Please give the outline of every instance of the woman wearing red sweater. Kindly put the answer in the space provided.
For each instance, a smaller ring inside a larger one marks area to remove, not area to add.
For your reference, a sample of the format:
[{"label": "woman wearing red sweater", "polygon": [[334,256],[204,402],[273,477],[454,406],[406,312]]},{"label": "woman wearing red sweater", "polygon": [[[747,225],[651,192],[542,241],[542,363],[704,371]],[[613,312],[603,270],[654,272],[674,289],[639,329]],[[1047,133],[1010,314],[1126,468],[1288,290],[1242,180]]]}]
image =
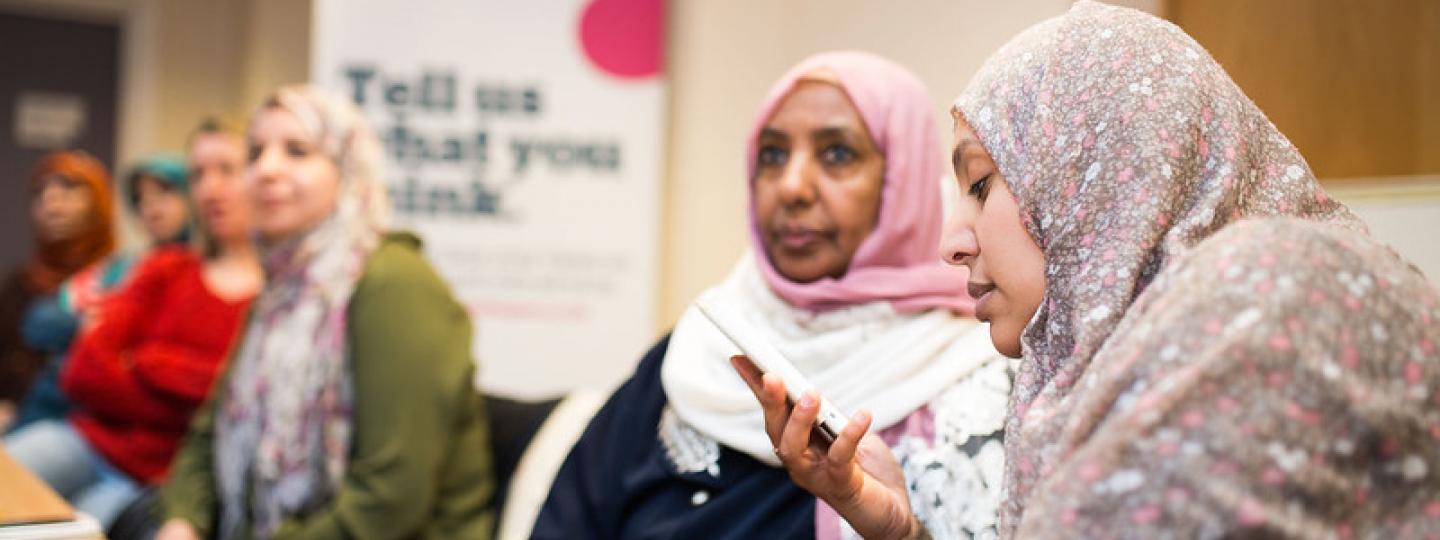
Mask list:
[{"label": "woman wearing red sweater", "polygon": [[261,285],[261,271],[249,238],[250,210],[243,180],[244,151],[240,138],[209,123],[191,139],[189,162],[193,199],[199,218],[203,256],[184,246],[160,247],[141,263],[126,286],[104,302],[95,326],[78,339],[61,377],[61,387],[75,404],[67,420],[36,423],[15,433],[5,441],[10,453],[78,507],[107,526],[137,495],[141,486],[163,480],[195,408],[205,399],[231,345],[248,304]]}]

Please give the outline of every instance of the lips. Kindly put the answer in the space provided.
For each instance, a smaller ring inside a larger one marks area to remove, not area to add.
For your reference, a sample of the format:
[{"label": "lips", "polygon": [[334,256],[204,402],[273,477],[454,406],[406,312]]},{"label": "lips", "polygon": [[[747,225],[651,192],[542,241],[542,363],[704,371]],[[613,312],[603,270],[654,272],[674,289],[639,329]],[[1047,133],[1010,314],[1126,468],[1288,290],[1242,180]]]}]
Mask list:
[{"label": "lips", "polygon": [[976,300],[975,312],[977,319],[984,321],[989,321],[989,316],[987,308],[991,293],[995,291],[996,287],[993,283],[969,282],[967,285],[967,290],[970,296]]},{"label": "lips", "polygon": [[258,206],[267,209],[273,209],[283,205],[286,203],[286,199],[279,195],[261,193],[257,200]]},{"label": "lips", "polygon": [[213,221],[223,217],[226,213],[224,207],[218,204],[207,204],[202,207],[202,212],[207,222],[208,221]]},{"label": "lips", "polygon": [[772,231],[781,247],[787,250],[794,251],[804,250],[819,242],[826,236],[826,232],[820,229],[798,226],[784,226]]}]

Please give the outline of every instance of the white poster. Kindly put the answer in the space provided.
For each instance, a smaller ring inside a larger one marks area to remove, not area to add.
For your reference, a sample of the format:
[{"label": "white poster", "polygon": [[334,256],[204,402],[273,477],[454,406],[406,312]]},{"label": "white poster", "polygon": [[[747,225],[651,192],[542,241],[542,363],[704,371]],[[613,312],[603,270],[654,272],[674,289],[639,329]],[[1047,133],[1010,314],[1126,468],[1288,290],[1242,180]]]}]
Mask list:
[{"label": "white poster", "polygon": [[316,0],[314,18],[312,78],[318,84],[359,103],[385,143],[398,227],[417,231],[426,242],[426,253],[471,312],[482,386],[489,391],[520,396],[550,395],[579,387],[607,388],[626,378],[654,337],[659,195],[665,89],[662,72],[663,8],[662,0],[366,0]]}]

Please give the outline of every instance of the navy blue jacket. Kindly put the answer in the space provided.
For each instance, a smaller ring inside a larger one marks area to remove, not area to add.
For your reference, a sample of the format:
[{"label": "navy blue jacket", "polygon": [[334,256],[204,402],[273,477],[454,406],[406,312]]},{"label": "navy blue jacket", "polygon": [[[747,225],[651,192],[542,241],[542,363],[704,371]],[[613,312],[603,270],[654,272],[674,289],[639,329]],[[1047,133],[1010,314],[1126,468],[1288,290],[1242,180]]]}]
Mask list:
[{"label": "navy blue jacket", "polygon": [[784,469],[774,468],[722,445],[717,478],[706,472],[678,473],[657,436],[659,420],[668,400],[659,376],[670,336],[665,336],[645,355],[632,377],[618,389],[594,417],[560,469],[531,535],[537,539],[610,538],[639,539],[680,538],[752,539],[757,538],[814,538],[815,497],[793,485]]}]

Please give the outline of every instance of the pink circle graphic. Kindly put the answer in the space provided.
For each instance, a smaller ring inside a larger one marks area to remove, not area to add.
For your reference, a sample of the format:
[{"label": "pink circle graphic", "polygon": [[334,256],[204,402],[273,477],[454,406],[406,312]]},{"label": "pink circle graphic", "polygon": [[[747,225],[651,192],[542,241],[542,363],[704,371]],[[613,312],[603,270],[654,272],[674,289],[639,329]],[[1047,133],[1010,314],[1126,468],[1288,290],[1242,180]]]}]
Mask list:
[{"label": "pink circle graphic", "polygon": [[665,0],[593,0],[583,10],[580,20],[579,35],[582,48],[591,63],[604,72],[622,78],[646,78],[660,74],[663,65]]}]

